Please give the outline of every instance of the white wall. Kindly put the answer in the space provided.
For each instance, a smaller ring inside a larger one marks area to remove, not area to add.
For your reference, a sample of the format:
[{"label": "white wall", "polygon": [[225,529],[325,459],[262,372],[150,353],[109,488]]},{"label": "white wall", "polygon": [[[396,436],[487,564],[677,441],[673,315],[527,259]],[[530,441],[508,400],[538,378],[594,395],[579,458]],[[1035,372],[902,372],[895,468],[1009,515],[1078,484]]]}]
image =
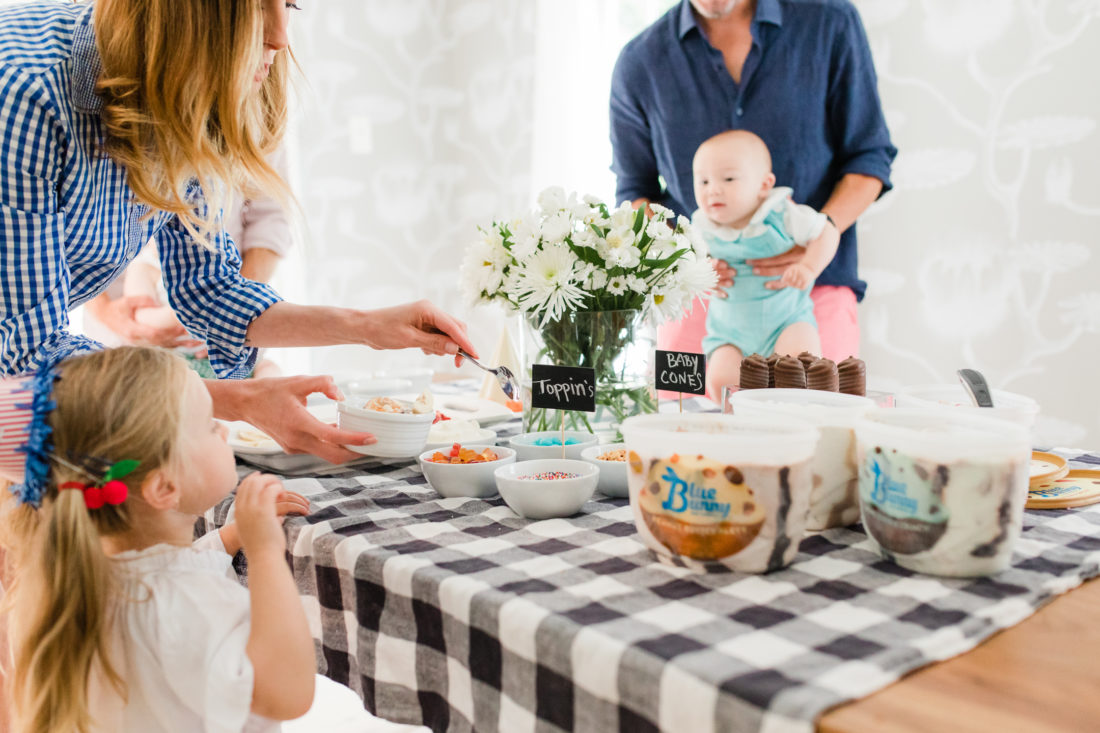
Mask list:
[{"label": "white wall", "polygon": [[[994,386],[1030,395],[1042,402],[1041,443],[1100,447],[1100,402],[1093,381],[1100,323],[1100,269],[1096,230],[1100,220],[1100,101],[1093,72],[1100,64],[1100,5],[1062,0],[857,0],[872,44],[891,131],[900,153],[894,170],[896,189],[868,212],[860,223],[862,272],[871,285],[861,309],[865,358],[879,387],[954,380],[954,369],[967,365],[984,371]],[[606,82],[620,43],[667,8],[669,0],[447,0],[324,0],[295,15],[295,49],[308,79],[298,124],[297,189],[308,219],[309,240],[301,263],[290,268],[303,284],[295,295],[309,301],[371,308],[427,296],[468,321],[482,350],[490,350],[503,321],[499,313],[468,309],[457,289],[456,268],[478,222],[530,206],[533,191],[551,182],[610,198],[612,194],[606,124]],[[443,359],[341,346],[301,355],[312,370],[347,374],[425,364],[447,370]]]}]

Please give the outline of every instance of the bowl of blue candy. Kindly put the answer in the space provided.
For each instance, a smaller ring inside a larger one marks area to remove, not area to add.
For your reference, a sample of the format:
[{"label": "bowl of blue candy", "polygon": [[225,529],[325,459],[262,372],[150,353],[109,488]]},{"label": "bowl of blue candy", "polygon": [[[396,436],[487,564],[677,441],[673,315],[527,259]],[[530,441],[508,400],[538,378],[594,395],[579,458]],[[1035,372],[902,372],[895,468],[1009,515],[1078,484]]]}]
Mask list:
[{"label": "bowl of blue candy", "polygon": [[523,433],[512,437],[508,445],[516,451],[516,462],[531,460],[553,458],[580,459],[583,449],[598,444],[598,436],[584,431],[543,431]]}]

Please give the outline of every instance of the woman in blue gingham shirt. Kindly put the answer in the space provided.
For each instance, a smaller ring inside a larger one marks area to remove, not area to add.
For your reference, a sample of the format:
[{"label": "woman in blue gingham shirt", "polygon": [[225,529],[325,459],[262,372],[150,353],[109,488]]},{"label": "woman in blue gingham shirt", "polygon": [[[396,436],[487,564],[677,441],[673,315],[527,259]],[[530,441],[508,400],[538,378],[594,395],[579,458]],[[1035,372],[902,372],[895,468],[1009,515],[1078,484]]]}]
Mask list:
[{"label": "woman in blue gingham shirt", "polygon": [[[19,374],[100,345],[68,331],[68,312],[103,291],[151,237],[157,242],[171,304],[192,336],[207,343],[213,367],[221,378],[240,377],[250,372],[258,346],[303,346],[358,342],[378,348],[420,347],[428,353],[454,354],[459,346],[471,350],[461,324],[424,302],[370,312],[285,304],[270,287],[240,277],[240,256],[219,225],[210,233],[210,247],[200,246],[179,215],[151,209],[137,200],[125,167],[102,151],[107,132],[102,116],[104,102],[95,89],[103,70],[94,27],[95,4],[66,4],[54,1],[0,9],[0,235],[2,242],[0,284],[0,374]],[[341,432],[312,420],[301,404],[311,390],[337,394],[328,378],[298,378],[254,386],[208,383],[220,418],[247,418],[276,437],[289,450],[315,453],[331,460],[345,460],[352,455],[333,444],[374,442],[366,435]],[[294,4],[273,0],[221,0],[262,11],[264,54],[255,81],[262,83],[275,55],[286,48],[287,8]],[[201,212],[201,193],[196,184],[186,193]]]}]

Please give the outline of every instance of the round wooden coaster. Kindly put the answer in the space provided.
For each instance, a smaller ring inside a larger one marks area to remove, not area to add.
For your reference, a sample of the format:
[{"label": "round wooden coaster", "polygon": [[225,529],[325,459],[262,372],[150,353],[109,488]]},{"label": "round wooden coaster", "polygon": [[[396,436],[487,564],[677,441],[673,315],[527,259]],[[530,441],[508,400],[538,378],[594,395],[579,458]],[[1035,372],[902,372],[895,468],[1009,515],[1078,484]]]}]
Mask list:
[{"label": "round wooden coaster", "polygon": [[1033,509],[1057,509],[1083,506],[1100,502],[1100,470],[1071,470],[1063,477],[1037,486],[1033,485],[1030,490],[1026,507]]},{"label": "round wooden coaster", "polygon": [[1050,482],[1065,476],[1069,470],[1066,459],[1056,454],[1038,451],[1033,451],[1030,466],[1029,484],[1032,489],[1041,484]]}]

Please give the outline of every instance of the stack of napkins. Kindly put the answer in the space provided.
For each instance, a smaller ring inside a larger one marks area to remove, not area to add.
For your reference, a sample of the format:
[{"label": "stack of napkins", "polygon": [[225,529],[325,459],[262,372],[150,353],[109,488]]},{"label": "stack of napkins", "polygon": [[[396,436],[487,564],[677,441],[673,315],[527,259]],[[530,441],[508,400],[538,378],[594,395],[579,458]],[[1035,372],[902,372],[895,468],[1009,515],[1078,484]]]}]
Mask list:
[{"label": "stack of napkins", "polygon": [[[520,380],[521,371],[518,358],[507,328],[503,328],[492,356],[487,360],[478,360],[489,367],[505,366]],[[486,372],[478,394],[479,398],[492,400],[504,405],[509,401],[495,376]]]}]

